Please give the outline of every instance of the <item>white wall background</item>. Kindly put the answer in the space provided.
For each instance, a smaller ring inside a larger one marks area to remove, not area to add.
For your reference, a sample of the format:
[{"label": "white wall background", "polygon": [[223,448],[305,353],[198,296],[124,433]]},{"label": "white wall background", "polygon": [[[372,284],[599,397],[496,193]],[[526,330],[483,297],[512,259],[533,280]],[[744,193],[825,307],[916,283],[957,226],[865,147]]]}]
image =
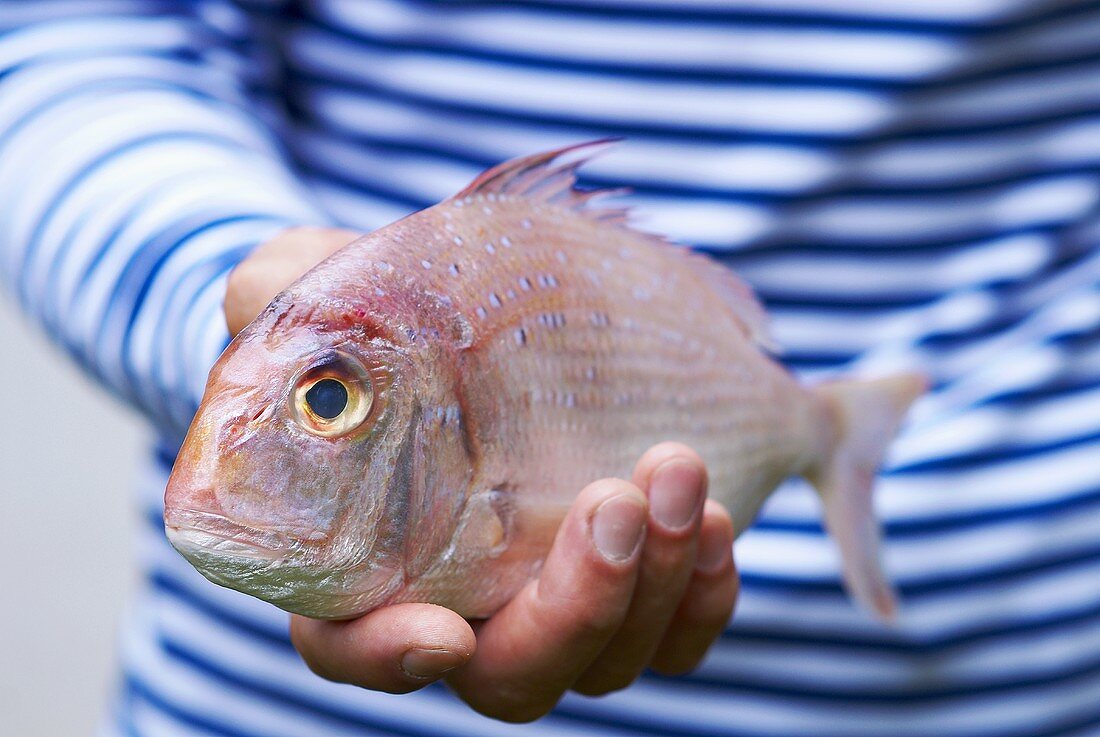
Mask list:
[{"label": "white wall background", "polygon": [[135,513],[131,498],[136,460],[144,448],[142,422],[81,375],[62,352],[33,332],[5,295],[0,301],[0,598],[0,734],[25,737],[83,737],[92,734],[102,715],[113,680],[113,651],[120,614],[131,585],[130,535]]}]

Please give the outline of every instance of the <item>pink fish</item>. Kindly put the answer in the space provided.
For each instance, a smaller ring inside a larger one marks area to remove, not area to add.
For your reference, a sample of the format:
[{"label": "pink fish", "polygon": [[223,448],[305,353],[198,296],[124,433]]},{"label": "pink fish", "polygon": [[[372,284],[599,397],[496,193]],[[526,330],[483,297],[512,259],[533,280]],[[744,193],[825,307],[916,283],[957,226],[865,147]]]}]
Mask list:
[{"label": "pink fish", "polygon": [[354,241],[290,285],[234,340],[212,369],[204,398],[179,456],[166,492],[166,528],[172,544],[209,579],[313,618],[343,618],[402,601],[434,602],[471,617],[487,617],[537,572],[574,494],[597,477],[628,476],[633,463],[651,444],[679,440],[698,450],[710,470],[710,494],[729,507],[738,533],[746,528],[775,486],[791,475],[802,475],[820,491],[826,525],[839,545],[846,584],[856,600],[885,618],[893,614],[896,600],[881,567],[870,488],[882,455],[925,380],[914,374],[803,387],[769,356],[765,313],[746,284],[723,266],[626,225],[624,213],[592,202],[600,193],[575,190],[575,170],[595,143],[510,161],[488,171],[456,196]]}]

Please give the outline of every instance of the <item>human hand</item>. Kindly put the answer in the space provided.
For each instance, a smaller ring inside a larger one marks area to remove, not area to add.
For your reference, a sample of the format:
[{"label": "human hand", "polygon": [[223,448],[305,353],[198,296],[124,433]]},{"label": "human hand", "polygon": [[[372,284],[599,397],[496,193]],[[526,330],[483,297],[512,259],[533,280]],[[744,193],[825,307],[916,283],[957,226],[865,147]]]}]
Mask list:
[{"label": "human hand", "polygon": [[738,586],[731,552],[733,533],[730,517],[716,501],[705,500],[705,470],[697,455],[681,444],[665,443],[650,449],[637,464],[632,483],[614,478],[595,482],[581,492],[561,526],[541,573],[501,610],[487,620],[471,624],[452,611],[430,604],[401,604],[384,607],[350,621],[323,621],[294,616],[291,627],[292,641],[308,665],[323,678],[396,693],[413,691],[443,676],[457,695],[482,714],[507,721],[530,721],[547,713],[568,689],[594,696],[627,687],[647,667],[670,675],[692,670],[718,635],[732,613]]},{"label": "human hand", "polygon": [[226,323],[231,335],[236,335],[266,307],[276,295],[313,267],[361,235],[354,231],[328,227],[301,226],[286,229],[259,246],[230,272],[228,279],[224,308]]},{"label": "human hand", "polygon": [[[292,616],[290,637],[309,667],[324,678],[393,693],[411,692],[441,678],[471,707],[488,716],[508,721],[528,721],[546,714],[568,690],[595,696],[626,687],[647,667],[672,675],[692,670],[724,627],[736,601],[738,582],[732,556],[733,524],[721,504],[705,499],[706,473],[701,459],[683,444],[665,443],[650,449],[637,463],[631,482],[614,478],[597,481],[581,491],[564,520],[541,572],[506,606],[487,620],[470,623],[453,611],[430,604],[405,603],[381,608],[353,620],[331,622]],[[231,330],[240,330],[286,285],[356,236],[353,232],[330,229],[300,228],[286,231],[259,248],[230,275],[225,312]]]}]

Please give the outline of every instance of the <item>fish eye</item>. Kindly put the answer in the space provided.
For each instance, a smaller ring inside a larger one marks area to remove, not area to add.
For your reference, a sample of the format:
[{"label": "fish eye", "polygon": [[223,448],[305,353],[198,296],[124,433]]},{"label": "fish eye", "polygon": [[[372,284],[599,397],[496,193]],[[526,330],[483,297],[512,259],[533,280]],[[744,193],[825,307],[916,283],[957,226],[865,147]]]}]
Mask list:
[{"label": "fish eye", "polygon": [[331,421],[340,415],[347,407],[348,399],[348,392],[346,386],[337,379],[325,378],[313,384],[305,393],[305,400],[309,410],[322,419]]},{"label": "fish eye", "polygon": [[292,393],[291,401],[294,419],[310,433],[323,437],[337,437],[350,433],[361,425],[369,415],[374,399],[373,385],[369,373],[359,362],[349,356],[338,354],[332,358],[308,369],[297,378]]}]

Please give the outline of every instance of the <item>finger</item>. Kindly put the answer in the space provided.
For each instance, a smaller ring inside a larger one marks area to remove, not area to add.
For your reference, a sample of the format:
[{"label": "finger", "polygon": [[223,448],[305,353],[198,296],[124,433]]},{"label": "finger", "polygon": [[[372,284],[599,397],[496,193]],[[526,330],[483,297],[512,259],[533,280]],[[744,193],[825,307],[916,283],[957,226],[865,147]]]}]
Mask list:
[{"label": "finger", "polygon": [[231,335],[236,335],[264,309],[277,294],[322,260],[357,238],[359,234],[349,230],[303,226],[286,229],[261,245],[231,271],[228,278],[225,305],[226,324]]},{"label": "finger", "polygon": [[450,686],[478,712],[507,721],[529,721],[547,713],[599,653],[618,628],[628,608],[637,575],[639,556],[645,534],[647,507],[645,496],[634,486],[622,480],[610,479],[591,484],[581,492],[562,524],[538,579],[525,587],[510,603],[483,624],[478,633],[478,650],[470,662],[447,679]]},{"label": "finger", "polygon": [[668,443],[653,447],[639,461],[634,476],[635,480],[648,494],[650,509],[645,545],[641,554],[640,569],[631,604],[622,626],[590,667],[573,686],[580,694],[597,695],[624,688],[634,681],[648,665],[679,605],[694,569],[701,514],[706,492],[706,470],[700,457],[684,445]]},{"label": "finger", "polygon": [[282,284],[286,279],[282,276],[287,270],[278,267],[272,268],[271,262],[260,262],[247,260],[242,262],[230,272],[227,283],[224,307],[226,326],[231,336],[235,336],[260,314],[284,285],[272,292],[272,272],[279,277],[277,284]]},{"label": "finger", "polygon": [[734,531],[730,516],[722,505],[713,500],[708,500],[705,505],[696,566],[680,605],[652,661],[652,669],[670,675],[682,674],[695,668],[724,629],[732,614],[739,591],[739,582],[732,554]]},{"label": "finger", "polygon": [[326,621],[294,616],[291,621],[291,640],[311,670],[326,679],[393,693],[403,693],[419,689],[469,660],[476,647],[474,634],[468,623],[453,611],[431,604],[399,604],[375,610],[357,619],[342,621]]}]

